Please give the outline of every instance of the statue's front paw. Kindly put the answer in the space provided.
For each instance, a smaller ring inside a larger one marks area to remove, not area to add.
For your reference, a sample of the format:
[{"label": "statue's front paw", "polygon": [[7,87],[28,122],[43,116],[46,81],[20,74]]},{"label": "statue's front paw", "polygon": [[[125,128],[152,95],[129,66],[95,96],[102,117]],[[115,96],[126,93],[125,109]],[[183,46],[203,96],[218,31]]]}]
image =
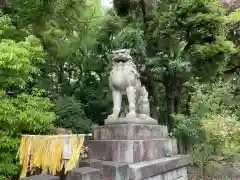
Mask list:
[{"label": "statue's front paw", "polygon": [[119,117],[115,114],[111,114],[110,116],[109,114],[107,119],[117,119]]},{"label": "statue's front paw", "polygon": [[126,117],[131,118],[136,118],[137,114],[136,116],[136,112],[129,112],[126,116]]},{"label": "statue's front paw", "polygon": [[146,119],[150,118],[150,116],[146,114],[139,114],[139,117],[142,119]]}]

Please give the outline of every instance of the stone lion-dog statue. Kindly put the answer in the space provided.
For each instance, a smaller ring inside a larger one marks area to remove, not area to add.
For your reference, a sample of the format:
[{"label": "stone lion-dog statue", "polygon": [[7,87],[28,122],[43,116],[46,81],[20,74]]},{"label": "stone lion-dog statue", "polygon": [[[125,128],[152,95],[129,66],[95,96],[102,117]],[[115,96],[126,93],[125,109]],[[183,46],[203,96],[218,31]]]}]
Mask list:
[{"label": "stone lion-dog statue", "polygon": [[141,85],[140,76],[130,54],[130,50],[126,49],[121,49],[119,50],[112,51],[111,58],[112,56],[112,70],[110,71],[109,82],[110,89],[112,90],[113,102],[113,113],[107,117],[110,119],[117,119],[120,113],[122,104],[122,96],[127,94],[129,112],[127,113],[126,117],[150,117],[150,111],[148,98],[148,94],[144,86]]}]

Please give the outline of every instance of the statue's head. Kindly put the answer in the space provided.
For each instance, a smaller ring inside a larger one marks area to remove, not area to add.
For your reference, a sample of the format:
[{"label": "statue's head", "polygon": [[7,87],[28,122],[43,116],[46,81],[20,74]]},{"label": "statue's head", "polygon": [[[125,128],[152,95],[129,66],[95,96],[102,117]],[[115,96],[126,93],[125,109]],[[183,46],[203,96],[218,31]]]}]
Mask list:
[{"label": "statue's head", "polygon": [[124,63],[125,62],[132,60],[132,58],[130,54],[130,49],[118,49],[120,50],[116,50],[112,51],[111,57],[112,57],[113,62],[117,63],[122,62]]}]

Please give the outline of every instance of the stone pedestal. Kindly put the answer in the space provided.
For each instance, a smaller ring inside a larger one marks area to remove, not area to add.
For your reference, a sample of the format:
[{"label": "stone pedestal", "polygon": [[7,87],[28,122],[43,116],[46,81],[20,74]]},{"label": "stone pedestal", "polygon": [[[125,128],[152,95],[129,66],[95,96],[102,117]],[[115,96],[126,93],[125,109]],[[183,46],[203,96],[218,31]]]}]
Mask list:
[{"label": "stone pedestal", "polygon": [[78,168],[71,170],[73,171],[69,171],[66,178],[64,179],[67,180],[100,180],[101,178],[100,170],[98,169],[93,168],[89,167],[80,167],[82,168]]},{"label": "stone pedestal", "polygon": [[152,118],[148,117],[145,115],[137,115],[139,116],[135,118],[127,117],[122,117],[117,119],[113,119],[109,118],[105,120],[105,125],[120,124],[142,124],[153,125],[157,125],[158,123],[158,121]]},{"label": "stone pedestal", "polygon": [[35,175],[23,178],[21,179],[24,180],[59,180],[59,177],[46,174],[42,174],[38,175]]},{"label": "stone pedestal", "polygon": [[[152,120],[150,124],[138,123],[140,119],[135,119],[121,118],[118,125],[117,120],[112,123],[108,122],[108,125],[96,128],[93,133],[94,140],[88,141],[87,144],[89,148],[89,157],[93,163],[94,159],[102,162],[101,170],[103,174],[109,174],[107,169],[114,169],[115,175],[112,175],[111,180],[117,180],[123,179],[140,180],[149,179],[158,180],[172,180],[179,179],[188,180],[185,166],[190,162],[189,156],[177,155],[177,141],[174,139],[168,138],[168,131],[166,126],[159,125],[155,124],[156,120]],[[126,163],[128,166],[128,171],[124,170],[118,171],[119,167],[126,167]]]}]

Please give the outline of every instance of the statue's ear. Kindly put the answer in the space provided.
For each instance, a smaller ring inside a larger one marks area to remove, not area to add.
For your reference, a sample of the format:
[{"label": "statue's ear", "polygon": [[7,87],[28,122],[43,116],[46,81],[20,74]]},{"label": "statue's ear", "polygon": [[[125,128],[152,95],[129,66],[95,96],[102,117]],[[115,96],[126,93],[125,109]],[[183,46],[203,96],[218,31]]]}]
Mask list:
[{"label": "statue's ear", "polygon": [[131,49],[126,49],[126,53],[130,55],[131,53]]},{"label": "statue's ear", "polygon": [[118,50],[112,50],[112,52],[110,53],[114,54],[118,52]]},{"label": "statue's ear", "polygon": [[113,54],[111,53],[107,55],[108,60],[112,60],[113,56]]}]

